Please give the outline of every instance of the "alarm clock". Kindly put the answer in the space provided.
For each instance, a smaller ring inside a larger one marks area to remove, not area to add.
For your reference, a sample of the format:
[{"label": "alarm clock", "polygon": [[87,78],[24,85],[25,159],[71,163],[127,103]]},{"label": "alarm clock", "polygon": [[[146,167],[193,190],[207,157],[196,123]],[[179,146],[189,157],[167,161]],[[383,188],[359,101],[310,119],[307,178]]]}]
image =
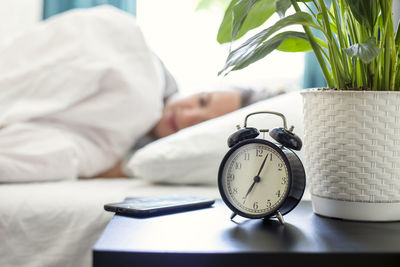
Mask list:
[{"label": "alarm clock", "polygon": [[[224,157],[220,165],[218,175],[218,188],[224,202],[233,212],[231,220],[237,215],[252,219],[276,217],[284,225],[283,216],[295,208],[302,198],[305,188],[305,172],[303,164],[293,150],[300,150],[302,146],[302,141],[293,131],[293,125],[288,130],[285,116],[281,113],[269,111],[260,111],[246,115],[244,122],[244,128],[240,128],[228,138],[228,145],[230,149]],[[253,127],[247,127],[247,121],[250,116],[263,113],[277,115],[283,119],[283,127],[259,130]],[[267,132],[276,142],[272,142],[258,137],[261,132]]]}]

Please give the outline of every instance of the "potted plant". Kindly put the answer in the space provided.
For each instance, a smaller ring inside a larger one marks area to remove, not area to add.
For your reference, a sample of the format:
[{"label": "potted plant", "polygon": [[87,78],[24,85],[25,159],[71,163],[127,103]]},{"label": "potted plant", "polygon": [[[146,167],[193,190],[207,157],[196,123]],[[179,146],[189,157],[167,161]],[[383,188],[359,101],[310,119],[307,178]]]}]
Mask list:
[{"label": "potted plant", "polygon": [[[290,52],[301,52],[312,50],[317,58],[328,87],[323,89],[303,90],[306,167],[307,175],[311,181],[311,193],[314,211],[325,216],[356,220],[379,221],[400,220],[400,38],[398,16],[391,14],[400,10],[399,0],[314,0],[310,1],[288,0],[231,0],[219,29],[218,38],[219,43],[231,42],[239,38],[252,29],[259,27],[275,13],[279,13],[280,19],[271,26],[263,29],[231,51],[220,74],[244,68],[275,50]],[[301,25],[304,31],[281,31],[292,25]],[[286,11],[292,6],[295,14],[285,16]],[[319,31],[325,38],[320,39],[315,36],[315,31]]]}]

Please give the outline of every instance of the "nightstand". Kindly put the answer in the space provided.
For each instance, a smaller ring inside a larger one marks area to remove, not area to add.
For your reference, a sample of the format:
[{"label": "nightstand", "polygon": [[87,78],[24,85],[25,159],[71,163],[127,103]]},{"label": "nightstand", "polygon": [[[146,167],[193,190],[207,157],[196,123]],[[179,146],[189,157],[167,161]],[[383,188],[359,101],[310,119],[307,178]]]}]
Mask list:
[{"label": "nightstand", "polygon": [[311,202],[303,200],[298,207],[284,217],[286,224],[282,226],[277,220],[250,220],[239,218],[234,222],[229,220],[230,211],[219,199],[212,208],[192,211],[144,219],[133,218],[115,215],[93,248],[93,263],[95,267],[108,266],[226,266],[234,267],[239,266],[400,266],[400,222],[384,223],[377,223],[355,222],[321,217],[313,213]]}]

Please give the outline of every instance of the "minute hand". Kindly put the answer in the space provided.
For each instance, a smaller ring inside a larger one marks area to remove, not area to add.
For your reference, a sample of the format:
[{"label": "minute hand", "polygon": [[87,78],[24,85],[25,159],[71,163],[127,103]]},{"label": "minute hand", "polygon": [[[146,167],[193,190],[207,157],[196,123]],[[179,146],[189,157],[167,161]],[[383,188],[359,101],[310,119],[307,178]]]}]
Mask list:
[{"label": "minute hand", "polygon": [[263,161],[258,173],[259,174],[255,175],[259,177],[265,164],[266,160],[267,159],[269,154],[267,154]]},{"label": "minute hand", "polygon": [[252,184],[248,190],[244,198],[243,198],[245,203],[248,196],[253,189],[256,183],[260,182],[261,179],[260,176],[259,176],[265,164],[266,160],[268,156],[268,154],[267,154],[263,161],[258,173],[253,179],[253,183]]}]

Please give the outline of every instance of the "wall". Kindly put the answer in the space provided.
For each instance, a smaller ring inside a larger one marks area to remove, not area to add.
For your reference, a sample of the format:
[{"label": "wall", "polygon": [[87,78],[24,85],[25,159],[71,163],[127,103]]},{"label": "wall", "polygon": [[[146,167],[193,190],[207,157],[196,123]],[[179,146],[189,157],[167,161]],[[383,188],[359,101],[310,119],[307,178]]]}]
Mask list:
[{"label": "wall", "polygon": [[33,25],[37,22],[41,20],[42,16],[42,0],[2,0],[0,3],[0,42],[14,35],[22,32]]}]

